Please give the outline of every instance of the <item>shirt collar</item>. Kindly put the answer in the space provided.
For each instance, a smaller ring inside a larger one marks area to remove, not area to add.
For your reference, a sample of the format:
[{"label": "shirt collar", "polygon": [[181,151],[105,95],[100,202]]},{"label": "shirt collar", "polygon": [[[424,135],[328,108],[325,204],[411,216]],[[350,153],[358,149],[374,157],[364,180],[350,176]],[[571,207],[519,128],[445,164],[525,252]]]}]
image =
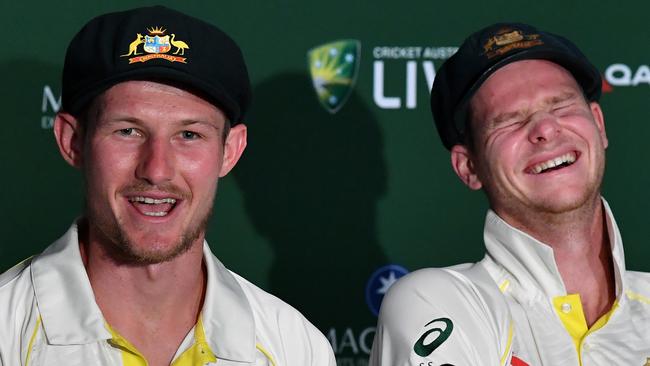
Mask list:
[{"label": "shirt collar", "polygon": [[[494,212],[489,210],[485,221],[484,237],[488,258],[499,264],[505,271],[504,278],[496,280],[500,282],[506,278],[514,284],[520,296],[531,298],[537,296],[551,297],[566,296],[566,290],[557,266],[552,248],[527,234],[509,225]],[[624,280],[625,267],[623,246],[620,233],[608,203],[602,198],[602,203],[605,211],[608,233],[612,250],[617,298],[619,298],[625,285]]]},{"label": "shirt collar", "polygon": [[[87,344],[98,341],[111,339],[112,335],[105,326],[105,320],[97,303],[84,266],[79,249],[77,224],[75,222],[64,235],[33,260],[31,266],[31,274],[38,308],[48,342],[55,345]],[[235,277],[212,253],[207,243],[203,243],[204,260],[207,270],[207,285],[202,314],[203,325],[207,342],[217,358],[241,362],[255,362],[255,324],[252,310],[244,291]]]},{"label": "shirt collar", "polygon": [[48,342],[57,345],[85,344],[104,339],[110,339],[111,335],[104,326],[104,318],[96,302],[79,250],[77,225],[75,222],[64,235],[33,260],[31,267],[31,274],[38,308]]},{"label": "shirt collar", "polygon": [[231,272],[214,256],[206,242],[204,246],[204,259],[207,270],[207,288],[202,313],[203,324],[207,341],[218,359],[252,363],[255,359],[255,323],[251,306],[239,282]]}]

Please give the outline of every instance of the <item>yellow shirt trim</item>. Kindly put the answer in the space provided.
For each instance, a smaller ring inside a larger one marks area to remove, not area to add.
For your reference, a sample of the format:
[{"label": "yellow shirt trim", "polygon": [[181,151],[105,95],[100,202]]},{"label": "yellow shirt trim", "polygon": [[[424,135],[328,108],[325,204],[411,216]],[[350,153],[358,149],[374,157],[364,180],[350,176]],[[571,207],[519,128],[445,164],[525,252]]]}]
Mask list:
[{"label": "yellow shirt trim", "polygon": [[501,358],[501,362],[500,363],[501,365],[505,365],[506,360],[508,355],[509,355],[512,343],[513,337],[513,323],[511,319],[508,332],[508,338],[505,351]]},{"label": "yellow shirt trim", "polygon": [[[215,363],[217,359],[206,340],[204,328],[200,317],[194,329],[194,344],[173,361],[171,366],[202,366],[208,363]],[[109,342],[114,346],[122,350],[123,366],[148,366],[146,359],[130,342],[120,335],[108,324],[105,325],[113,337]]]},{"label": "yellow shirt trim", "polygon": [[586,337],[604,326],[608,322],[618,305],[618,301],[615,301],[611,309],[600,317],[589,329],[587,326],[586,319],[579,294],[571,294],[564,296],[560,296],[553,298],[553,305],[556,313],[559,317],[568,333],[572,337],[580,363],[582,366],[581,351],[583,342]]},{"label": "yellow shirt trim", "polygon": [[107,323],[105,325],[111,334],[112,337],[109,341],[110,344],[115,347],[121,349],[122,353],[121,353],[124,366],[147,366],[147,362],[144,356],[126,339],[120,335]]},{"label": "yellow shirt trim", "polygon": [[214,363],[218,360],[207,342],[201,318],[200,318],[195,327],[195,343],[189,349],[184,352],[173,362],[171,366],[202,366],[209,363]]},{"label": "yellow shirt trim", "polygon": [[506,291],[510,284],[510,281],[507,279],[506,279],[499,285],[499,289],[503,294]]},{"label": "yellow shirt trim", "polygon": [[626,293],[627,297],[631,300],[633,300],[641,302],[646,304],[650,304],[650,300],[649,298],[637,293],[635,293],[629,290],[627,290]]},{"label": "yellow shirt trim", "polygon": [[37,334],[40,328],[42,320],[41,316],[39,316],[34,330],[29,342],[25,361],[25,366],[28,366],[29,364],[30,359],[33,345]]},{"label": "yellow shirt trim", "polygon": [[270,353],[264,347],[259,344],[256,344],[256,348],[268,359],[271,364],[271,366],[276,366],[276,364],[273,358]]}]

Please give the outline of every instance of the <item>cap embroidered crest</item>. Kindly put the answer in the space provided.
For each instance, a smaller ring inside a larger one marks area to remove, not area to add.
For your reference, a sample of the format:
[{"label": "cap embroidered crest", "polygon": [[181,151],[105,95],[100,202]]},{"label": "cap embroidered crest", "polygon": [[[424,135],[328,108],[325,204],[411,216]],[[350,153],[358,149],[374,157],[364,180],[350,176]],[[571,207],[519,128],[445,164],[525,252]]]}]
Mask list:
[{"label": "cap embroidered crest", "polygon": [[523,34],[523,32],[519,30],[514,30],[511,28],[505,28],[500,30],[484,44],[483,48],[485,54],[488,59],[502,55],[514,49],[524,49],[543,44],[539,34]]},{"label": "cap embroidered crest", "polygon": [[496,23],[479,30],[464,40],[457,52],[444,62],[437,72],[432,86],[430,103],[437,130],[445,147],[450,150],[454,145],[466,142],[466,127],[469,115],[469,106],[471,98],[481,86],[494,72],[511,63],[524,60],[539,59],[553,62],[563,67],[571,73],[580,86],[589,101],[597,101],[601,94],[601,77],[599,72],[573,43],[565,38],[545,31],[541,31],[530,25],[519,23]]},{"label": "cap embroidered crest", "polygon": [[[123,57],[136,56],[129,59],[129,64],[140,62],[146,62],[152,59],[164,59],[171,62],[179,62],[186,63],[187,58],[167,54],[172,48],[172,46],[176,48],[174,55],[184,55],[185,49],[190,49],[186,42],[175,39],[176,34],[164,35],[167,30],[160,27],[147,28],[148,34],[143,37],[141,33],[137,33],[135,40],[130,43],[128,53],[120,56]],[[143,56],[139,56],[142,52],[138,53],[138,48],[142,43],[144,52],[149,53]]]},{"label": "cap embroidered crest", "polygon": [[132,80],[146,80],[169,83],[196,93],[219,108],[233,125],[241,122],[251,100],[251,86],[242,52],[234,41],[218,27],[204,21],[162,6],[152,6],[105,14],[96,17],[83,26],[71,41],[67,51],[63,69],[62,88],[62,109],[79,117],[93,99],[116,84]]}]

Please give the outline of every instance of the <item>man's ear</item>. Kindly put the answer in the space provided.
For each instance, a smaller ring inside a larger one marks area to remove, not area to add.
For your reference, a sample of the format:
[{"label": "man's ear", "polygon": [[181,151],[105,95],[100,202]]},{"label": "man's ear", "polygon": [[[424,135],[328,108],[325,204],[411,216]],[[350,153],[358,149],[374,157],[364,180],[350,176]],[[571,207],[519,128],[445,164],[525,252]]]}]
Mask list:
[{"label": "man's ear", "polygon": [[84,137],[82,127],[80,122],[76,117],[64,112],[59,112],[55,118],[53,128],[56,141],[62,156],[67,163],[76,168],[80,168],[82,165],[83,151],[83,142]]},{"label": "man's ear", "polygon": [[602,143],[605,148],[609,147],[608,146],[608,141],[605,128],[604,120],[604,116],[601,108],[598,102],[593,102],[589,103],[589,104],[592,115],[599,131]]},{"label": "man's ear", "polygon": [[466,185],[473,190],[478,190],[482,188],[482,184],[476,172],[473,156],[467,147],[468,146],[457,144],[452,147],[451,152],[451,163],[454,170],[457,175],[463,182]]},{"label": "man's ear", "polygon": [[224,152],[222,164],[219,176],[220,177],[226,176],[236,164],[242,155],[247,143],[247,127],[242,123],[231,128],[224,144]]}]

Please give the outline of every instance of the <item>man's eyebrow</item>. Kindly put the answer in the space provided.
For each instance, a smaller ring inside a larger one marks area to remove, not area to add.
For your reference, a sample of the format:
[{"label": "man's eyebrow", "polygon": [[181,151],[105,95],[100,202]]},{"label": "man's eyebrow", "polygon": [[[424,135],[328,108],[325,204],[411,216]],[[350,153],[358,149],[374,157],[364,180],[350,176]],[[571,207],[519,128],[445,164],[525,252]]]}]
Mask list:
[{"label": "man's eyebrow", "polygon": [[[518,111],[506,112],[502,113],[488,120],[487,126],[493,126],[508,120],[522,118],[527,115],[527,110],[516,110]],[[572,91],[568,91],[557,95],[554,95],[543,100],[541,104],[543,107],[554,105],[577,98],[579,94]]]},{"label": "man's eyebrow", "polygon": [[205,125],[213,128],[217,130],[217,131],[221,131],[222,129],[215,123],[209,121],[198,119],[185,119],[181,121],[181,125],[186,126],[197,124]]},{"label": "man's eyebrow", "polygon": [[110,125],[118,123],[125,122],[132,123],[138,125],[142,125],[143,121],[135,117],[129,116],[117,115],[103,120],[104,123]]},{"label": "man's eyebrow", "polygon": [[505,121],[513,119],[520,118],[526,115],[526,111],[522,110],[517,110],[517,111],[501,113],[493,118],[489,119],[487,125],[490,127],[497,125]]},{"label": "man's eyebrow", "polygon": [[[110,125],[119,123],[123,122],[132,123],[136,125],[144,125],[144,122],[140,119],[135,117],[129,116],[122,116],[118,115],[105,120],[104,123]],[[180,125],[184,126],[188,126],[198,124],[203,125],[214,128],[218,131],[223,130],[215,123],[204,120],[198,119],[184,119],[180,121]]]},{"label": "man's eyebrow", "polygon": [[543,104],[546,106],[550,105],[554,105],[562,102],[574,99],[578,97],[578,93],[571,91],[567,92],[565,92],[548,98],[544,100]]}]

